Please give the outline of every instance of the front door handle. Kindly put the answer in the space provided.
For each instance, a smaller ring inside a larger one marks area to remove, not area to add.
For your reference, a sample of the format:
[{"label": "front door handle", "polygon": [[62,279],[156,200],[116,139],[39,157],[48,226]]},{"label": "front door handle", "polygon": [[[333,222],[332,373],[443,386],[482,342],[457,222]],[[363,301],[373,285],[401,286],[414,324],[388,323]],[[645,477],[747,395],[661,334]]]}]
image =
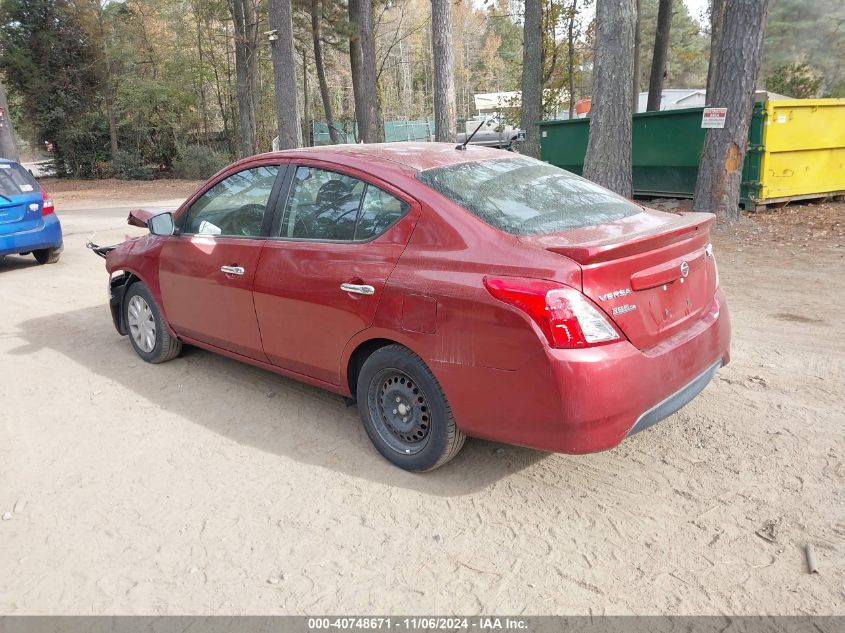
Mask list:
[{"label": "front door handle", "polygon": [[220,269],[223,273],[241,276],[245,274],[245,268],[238,266],[231,266],[223,265]]},{"label": "front door handle", "polygon": [[366,295],[373,295],[375,291],[374,287],[370,285],[346,283],[342,283],[340,286],[341,290],[351,293]]}]

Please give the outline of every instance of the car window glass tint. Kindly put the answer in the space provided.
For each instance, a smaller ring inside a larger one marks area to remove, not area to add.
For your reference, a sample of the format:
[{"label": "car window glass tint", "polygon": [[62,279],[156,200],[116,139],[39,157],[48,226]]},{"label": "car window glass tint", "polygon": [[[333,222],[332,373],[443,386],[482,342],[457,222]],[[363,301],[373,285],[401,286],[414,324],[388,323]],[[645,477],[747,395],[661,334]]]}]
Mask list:
[{"label": "car window glass tint", "polygon": [[530,235],[550,233],[611,222],[641,212],[640,207],[620,196],[586,179],[538,160],[523,157],[497,159],[463,163],[419,172],[416,178],[463,207],[484,221],[500,230],[517,235]]},{"label": "car window glass tint", "polygon": [[8,163],[0,163],[0,196],[8,197],[40,191],[40,187],[35,179],[30,175],[28,171],[19,165]]},{"label": "car window glass tint", "polygon": [[189,209],[183,232],[194,234],[252,237],[260,236],[264,214],[278,171],[278,166],[262,166],[233,174],[215,185],[200,197]]},{"label": "car window glass tint", "polygon": [[365,193],[359,218],[355,233],[355,239],[360,240],[370,239],[382,233],[406,213],[409,208],[408,204],[372,185],[368,185]]},{"label": "car window glass tint", "polygon": [[355,233],[355,227],[365,183],[357,179],[334,172],[312,167],[300,166],[296,170],[280,229],[280,237],[319,240],[353,240]]}]

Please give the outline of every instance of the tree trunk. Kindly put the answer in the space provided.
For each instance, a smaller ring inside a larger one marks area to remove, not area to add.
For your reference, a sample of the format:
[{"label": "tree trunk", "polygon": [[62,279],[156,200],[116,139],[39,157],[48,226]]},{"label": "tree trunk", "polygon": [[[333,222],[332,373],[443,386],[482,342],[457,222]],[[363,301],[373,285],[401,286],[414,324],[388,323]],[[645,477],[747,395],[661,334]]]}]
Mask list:
[{"label": "tree trunk", "polygon": [[112,160],[116,160],[118,151],[118,143],[116,119],[114,104],[114,95],[115,91],[113,79],[113,71],[104,20],[103,7],[98,1],[95,5],[96,9],[98,28],[101,41],[101,46],[105,75],[104,89],[103,94],[105,105],[109,130],[110,144],[110,152]]},{"label": "tree trunk", "polygon": [[647,111],[659,111],[660,107],[663,87],[666,70],[666,63],[668,52],[669,40],[672,18],[672,0],[659,0],[658,15],[650,76],[647,106]]},{"label": "tree trunk", "polygon": [[250,126],[252,138],[252,154],[260,151],[257,131],[259,91],[258,82],[258,12],[254,0],[242,0],[244,4],[245,24],[245,46],[247,57],[246,63],[249,91],[249,100]]},{"label": "tree trunk", "polygon": [[369,142],[368,133],[370,129],[369,114],[367,103],[365,81],[363,75],[363,64],[360,37],[360,15],[359,6],[360,2],[366,2],[370,0],[348,0],[349,35],[350,66],[352,79],[356,121],[358,130],[357,137],[359,141]]},{"label": "tree trunk", "polygon": [[359,0],[358,7],[358,22],[360,30],[359,36],[361,49],[362,75],[365,90],[364,97],[368,115],[369,128],[366,142],[384,142],[384,126],[379,103],[379,94],[376,70],[374,35],[374,29],[372,15],[372,0]]},{"label": "tree trunk", "polygon": [[706,132],[693,203],[693,210],[712,212],[729,223],[738,218],[741,174],[747,147],[748,132],[753,106],[755,89],[760,66],[768,0],[732,0],[726,4],[722,27],[722,34],[717,60],[721,67],[731,72],[717,72],[710,101],[714,106],[727,108],[724,129],[710,129]]},{"label": "tree trunk", "polygon": [[633,84],[632,107],[632,112],[635,113],[638,111],[640,87],[640,73],[641,51],[641,21],[640,17],[641,9],[641,0],[636,0],[635,5],[636,15],[635,24],[633,70]]},{"label": "tree trunk", "polygon": [[724,14],[725,0],[711,0],[711,39],[706,88],[706,105],[712,105],[711,97],[719,65],[718,60],[718,54],[720,49]]},{"label": "tree trunk", "polygon": [[573,0],[569,15],[567,36],[568,48],[567,54],[568,58],[567,62],[568,78],[569,100],[569,118],[572,119],[575,115],[575,75],[574,71],[575,63],[575,24],[577,13],[577,0]]},{"label": "tree trunk", "polygon": [[583,173],[585,177],[626,197],[632,197],[631,134],[632,119],[630,109],[633,80],[633,57],[635,13],[635,0],[596,0],[596,46],[594,62],[593,93],[588,144]]},{"label": "tree trunk", "polygon": [[307,52],[304,46],[301,50],[302,60],[303,86],[303,106],[302,129],[302,134],[303,146],[307,147],[311,145],[310,122],[311,118],[309,96],[307,57]]},{"label": "tree trunk", "polygon": [[525,139],[520,148],[521,153],[537,158],[540,154],[539,129],[537,123],[542,119],[542,74],[543,70],[542,57],[542,0],[525,0],[522,83],[520,127],[525,131]]},{"label": "tree trunk", "polygon": [[237,83],[236,88],[238,105],[239,127],[239,152],[242,157],[252,155],[255,151],[255,116],[253,94],[253,88],[255,81],[255,51],[251,41],[251,36],[254,29],[254,8],[249,0],[229,0],[229,8],[233,18],[235,47],[235,62]]},{"label": "tree trunk", "polygon": [[454,63],[452,37],[452,0],[432,0],[432,43],[434,74],[434,107],[435,141],[440,142],[455,142],[457,133],[456,104],[454,73]]},{"label": "tree trunk", "polygon": [[339,140],[334,121],[333,111],[326,78],[322,52],[321,19],[321,0],[312,0],[311,5],[311,19],[314,55],[320,93],[331,142],[333,144],[337,144]]},{"label": "tree trunk", "polygon": [[280,148],[287,149],[300,147],[302,143],[300,126],[298,121],[296,67],[294,51],[291,4],[291,0],[269,0],[269,15],[270,27],[276,30],[277,39],[271,42],[271,52],[274,80],[276,115]]},{"label": "tree trunk", "polygon": [[16,145],[14,132],[10,118],[5,87],[0,80],[0,158],[3,158],[18,161],[19,157],[18,151]]}]

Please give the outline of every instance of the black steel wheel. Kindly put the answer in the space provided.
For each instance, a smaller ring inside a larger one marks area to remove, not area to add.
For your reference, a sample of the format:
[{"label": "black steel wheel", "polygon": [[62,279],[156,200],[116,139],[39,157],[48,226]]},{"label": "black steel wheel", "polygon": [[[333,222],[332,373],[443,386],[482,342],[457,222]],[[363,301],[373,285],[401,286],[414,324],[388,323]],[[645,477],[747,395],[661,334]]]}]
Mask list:
[{"label": "black steel wheel", "polygon": [[444,464],[457,455],[466,438],[457,427],[447,401],[437,380],[422,360],[405,347],[398,345],[390,345],[376,350],[364,363],[359,374],[357,392],[359,412],[369,437],[381,454],[399,467],[412,471],[431,470]]}]

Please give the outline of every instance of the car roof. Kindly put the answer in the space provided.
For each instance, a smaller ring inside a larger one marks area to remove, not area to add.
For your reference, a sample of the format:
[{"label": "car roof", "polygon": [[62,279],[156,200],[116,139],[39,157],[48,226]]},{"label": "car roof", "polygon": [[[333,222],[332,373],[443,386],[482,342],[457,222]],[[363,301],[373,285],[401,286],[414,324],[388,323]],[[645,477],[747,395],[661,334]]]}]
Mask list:
[{"label": "car roof", "polygon": [[1,158],[0,159],[0,163],[5,164],[14,164],[19,165],[21,164],[17,161],[11,159]]},{"label": "car roof", "polygon": [[395,142],[391,143],[357,144],[345,144],[322,146],[274,152],[270,155],[288,158],[315,158],[329,160],[346,157],[367,161],[377,160],[396,164],[415,171],[419,171],[462,163],[518,156],[498,149],[469,145],[463,150],[456,149],[455,143],[416,142]]}]

